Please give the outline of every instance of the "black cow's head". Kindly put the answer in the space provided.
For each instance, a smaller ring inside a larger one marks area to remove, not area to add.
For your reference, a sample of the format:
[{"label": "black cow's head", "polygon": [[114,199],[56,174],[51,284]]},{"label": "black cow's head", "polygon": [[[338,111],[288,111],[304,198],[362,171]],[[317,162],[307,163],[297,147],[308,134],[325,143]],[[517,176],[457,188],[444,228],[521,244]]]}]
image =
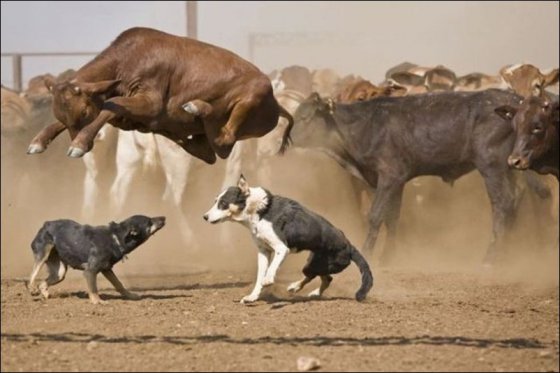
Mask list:
[{"label": "black cow's head", "polygon": [[295,145],[309,147],[309,146],[322,145],[324,142],[324,136],[328,136],[328,132],[332,132],[331,124],[333,123],[333,114],[335,109],[335,105],[333,99],[324,99],[320,97],[318,93],[314,92],[299,105],[294,115],[294,127],[292,131],[291,136]]},{"label": "black cow's head", "polygon": [[515,142],[513,150],[508,159],[508,164],[512,167],[519,169],[526,169],[530,167],[532,162],[540,158],[552,148],[555,142],[558,143],[559,129],[559,101],[550,102],[548,98],[538,97],[533,96],[525,99],[521,102],[519,107],[513,107],[508,105],[499,107],[494,111],[506,120],[511,120],[515,133]]}]

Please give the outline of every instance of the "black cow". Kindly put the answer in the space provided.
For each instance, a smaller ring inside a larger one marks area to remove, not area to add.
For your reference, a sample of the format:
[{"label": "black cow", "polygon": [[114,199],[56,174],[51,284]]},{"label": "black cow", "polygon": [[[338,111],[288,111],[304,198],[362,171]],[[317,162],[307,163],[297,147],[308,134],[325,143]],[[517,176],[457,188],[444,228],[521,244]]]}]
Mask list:
[{"label": "black cow", "polygon": [[[493,236],[484,261],[491,264],[494,260],[496,252],[513,220],[516,204],[515,181],[512,171],[508,168],[507,159],[512,150],[515,137],[510,124],[493,111],[499,106],[516,104],[521,100],[521,96],[501,90],[493,89],[479,92],[449,92],[401,97],[381,97],[368,101],[345,105],[322,100],[316,93],[312,95],[300,105],[295,114],[294,143],[303,137],[310,139],[309,147],[320,147],[333,156],[352,173],[360,175],[368,184],[377,189],[375,198],[370,211],[370,227],[363,250],[371,254],[382,222],[387,226],[387,242],[381,261],[386,262],[394,252],[394,241],[404,186],[406,182],[418,176],[427,175],[440,176],[445,182],[451,182],[475,169],[479,171],[484,179],[490,199],[493,213]],[[314,136],[308,136],[307,131],[312,131]]]},{"label": "black cow", "polygon": [[559,107],[558,96],[552,103],[549,98],[532,96],[522,101],[518,107],[504,106],[497,108],[495,112],[507,120],[511,120],[516,137],[514,148],[508,160],[510,166],[520,170],[532,169],[541,174],[552,174],[559,180],[559,156],[560,152]]}]

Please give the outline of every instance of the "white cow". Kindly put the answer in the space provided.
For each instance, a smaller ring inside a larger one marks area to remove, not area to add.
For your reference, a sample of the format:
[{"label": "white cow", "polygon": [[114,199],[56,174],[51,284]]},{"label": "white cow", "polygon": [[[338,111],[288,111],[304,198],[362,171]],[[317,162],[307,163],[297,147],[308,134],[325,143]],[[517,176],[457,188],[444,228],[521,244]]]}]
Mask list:
[{"label": "white cow", "polygon": [[[166,178],[165,190],[162,196],[163,200],[169,201],[175,206],[177,214],[175,218],[179,225],[183,241],[187,243],[193,239],[193,235],[184,211],[182,207],[183,193],[187,184],[189,172],[193,162],[193,158],[173,142],[162,136],[151,134],[146,134],[135,131],[118,131],[111,126],[107,125],[102,130],[103,134],[96,141],[109,141],[107,132],[116,131],[118,136],[115,159],[116,175],[110,190],[110,205],[114,214],[118,216],[123,210],[135,175],[138,171],[150,169],[161,166]],[[87,170],[84,180],[84,197],[82,214],[87,218],[91,218],[95,211],[95,205],[99,195],[99,189],[98,185],[100,156],[98,150],[107,151],[106,147],[102,147],[97,144],[93,151],[82,157]]]}]

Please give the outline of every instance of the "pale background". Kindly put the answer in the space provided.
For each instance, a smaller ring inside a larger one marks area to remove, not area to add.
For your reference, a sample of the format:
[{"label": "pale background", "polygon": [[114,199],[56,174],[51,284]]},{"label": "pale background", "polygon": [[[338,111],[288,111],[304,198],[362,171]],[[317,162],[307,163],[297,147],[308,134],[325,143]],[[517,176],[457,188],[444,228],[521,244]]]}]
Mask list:
[{"label": "pale background", "polygon": [[[350,73],[359,74],[376,82],[381,81],[387,69],[405,60],[427,66],[442,64],[452,69],[459,75],[477,71],[494,74],[504,65],[528,61],[544,69],[559,66],[559,2],[549,2],[349,2],[228,2],[198,2],[198,38],[231,50],[254,63],[267,73],[275,68],[297,64],[312,68],[331,67],[343,74]],[[1,52],[99,52],[127,28],[135,26],[148,26],[179,35],[186,35],[186,2],[97,2],[1,2]],[[24,88],[29,78],[46,72],[57,73],[69,68],[78,68],[93,57],[30,57],[23,60]],[[2,57],[2,84],[13,85],[11,58]]]}]

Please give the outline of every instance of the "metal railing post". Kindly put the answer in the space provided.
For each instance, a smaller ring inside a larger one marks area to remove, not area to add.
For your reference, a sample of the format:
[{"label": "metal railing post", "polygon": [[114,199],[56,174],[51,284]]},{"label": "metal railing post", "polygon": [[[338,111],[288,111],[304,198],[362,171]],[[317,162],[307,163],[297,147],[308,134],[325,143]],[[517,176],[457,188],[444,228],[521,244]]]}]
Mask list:
[{"label": "metal railing post", "polygon": [[17,92],[22,91],[23,86],[22,81],[22,58],[21,54],[16,54],[12,56],[13,76],[13,81],[14,87],[13,87]]},{"label": "metal railing post", "polygon": [[194,39],[197,39],[197,1],[186,1],[187,21],[187,36]]}]

